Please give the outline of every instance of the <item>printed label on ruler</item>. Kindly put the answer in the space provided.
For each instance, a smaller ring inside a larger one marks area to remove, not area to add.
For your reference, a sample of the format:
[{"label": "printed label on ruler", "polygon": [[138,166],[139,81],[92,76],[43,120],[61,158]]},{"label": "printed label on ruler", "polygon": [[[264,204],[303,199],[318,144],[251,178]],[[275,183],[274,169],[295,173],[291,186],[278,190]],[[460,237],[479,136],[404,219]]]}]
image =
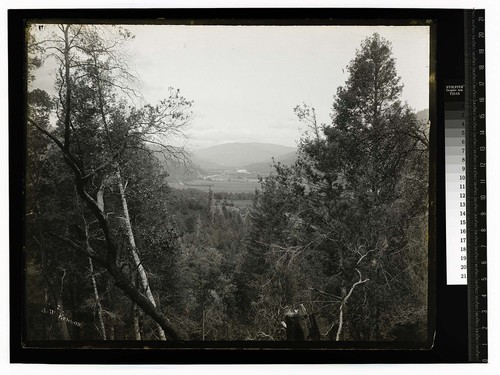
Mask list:
[{"label": "printed label on ruler", "polygon": [[465,101],[465,88],[463,84],[452,84],[446,85],[445,96],[445,143],[446,187],[446,237],[447,285],[467,285],[467,248],[466,225],[466,166]]}]

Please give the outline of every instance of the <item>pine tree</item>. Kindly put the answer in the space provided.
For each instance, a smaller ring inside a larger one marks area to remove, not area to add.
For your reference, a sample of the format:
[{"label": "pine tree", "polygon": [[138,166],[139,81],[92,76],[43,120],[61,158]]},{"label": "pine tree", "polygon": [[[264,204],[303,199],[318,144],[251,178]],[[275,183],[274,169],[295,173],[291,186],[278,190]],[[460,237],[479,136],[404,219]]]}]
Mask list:
[{"label": "pine tree", "polygon": [[[323,137],[305,140],[302,147],[304,154],[302,165],[304,173],[313,186],[311,195],[325,197],[327,201],[319,199],[325,209],[318,207],[313,211],[319,214],[316,222],[331,223],[322,226],[322,233],[337,233],[331,243],[335,248],[333,256],[334,269],[341,273],[340,288],[335,294],[343,298],[347,296],[352,285],[363,280],[369,280],[363,286],[365,295],[355,289],[349,297],[349,310],[343,309],[344,318],[357,328],[358,334],[347,324],[339,335],[343,339],[363,338],[378,339],[388,335],[387,330],[382,334],[381,320],[390,321],[396,310],[412,310],[404,306],[403,297],[412,287],[410,279],[404,280],[404,274],[395,281],[389,281],[396,274],[407,272],[396,268],[409,263],[409,268],[422,267],[406,257],[404,250],[408,248],[410,228],[408,224],[426,213],[426,203],[427,177],[423,169],[415,170],[415,165],[426,165],[426,148],[419,137],[413,136],[420,130],[415,114],[402,100],[401,96],[403,87],[396,71],[396,62],[392,54],[390,42],[375,34],[365,40],[348,67],[349,77],[344,86],[339,88],[333,105],[332,124],[323,127]],[[419,185],[420,194],[413,196],[406,194],[409,186]],[[426,253],[426,243],[423,235],[418,235],[420,251]],[[368,325],[362,318],[364,314],[372,317]],[[357,299],[366,301],[361,309]],[[419,301],[423,303],[425,299],[420,295]],[[365,325],[367,330],[359,336]],[[411,204],[416,200],[421,204]]]},{"label": "pine tree", "polygon": [[[333,340],[384,340],[397,339],[396,328],[417,322],[411,329],[418,340],[426,317],[426,259],[427,245],[425,235],[427,207],[427,149],[426,136],[411,109],[402,102],[402,86],[389,42],[375,33],[363,42],[347,69],[349,76],[345,84],[336,91],[330,125],[318,125],[313,108],[304,105],[294,108],[299,119],[309,124],[312,131],[304,136],[299,146],[299,159],[293,168],[276,168],[276,175],[265,180],[252,217],[253,246],[248,247],[251,260],[262,268],[272,249],[293,249],[301,260],[300,271],[294,270],[295,295],[285,300],[292,301],[305,298],[307,289],[318,303],[312,303],[307,309],[321,312],[318,320],[322,333]],[[254,245],[267,244],[264,248]]]}]

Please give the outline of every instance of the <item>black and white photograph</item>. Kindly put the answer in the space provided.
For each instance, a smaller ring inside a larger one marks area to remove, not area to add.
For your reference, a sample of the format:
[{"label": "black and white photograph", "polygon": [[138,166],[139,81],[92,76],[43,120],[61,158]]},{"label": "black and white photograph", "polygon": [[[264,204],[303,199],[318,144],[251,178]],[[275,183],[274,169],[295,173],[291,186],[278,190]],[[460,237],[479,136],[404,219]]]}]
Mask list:
[{"label": "black and white photograph", "polygon": [[358,22],[317,25],[179,22],[161,21],[71,22],[37,19],[26,23],[26,132],[23,334],[23,345],[61,343],[129,346],[142,342],[199,347],[321,347],[407,348],[430,349],[433,340],[432,251],[430,230],[432,169],[430,109],[433,78],[430,24],[423,20],[390,25]]}]

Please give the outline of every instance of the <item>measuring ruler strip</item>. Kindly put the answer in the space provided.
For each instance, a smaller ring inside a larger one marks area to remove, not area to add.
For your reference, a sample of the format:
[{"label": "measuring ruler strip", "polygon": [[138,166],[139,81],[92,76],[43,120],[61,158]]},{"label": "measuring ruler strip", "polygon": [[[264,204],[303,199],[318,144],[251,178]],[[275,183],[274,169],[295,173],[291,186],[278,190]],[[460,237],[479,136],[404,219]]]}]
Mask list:
[{"label": "measuring ruler strip", "polygon": [[465,39],[466,105],[467,183],[467,279],[467,284],[469,327],[469,362],[487,362],[488,355],[487,350],[487,282],[486,231],[486,153],[485,130],[485,43],[484,10],[465,11]]}]

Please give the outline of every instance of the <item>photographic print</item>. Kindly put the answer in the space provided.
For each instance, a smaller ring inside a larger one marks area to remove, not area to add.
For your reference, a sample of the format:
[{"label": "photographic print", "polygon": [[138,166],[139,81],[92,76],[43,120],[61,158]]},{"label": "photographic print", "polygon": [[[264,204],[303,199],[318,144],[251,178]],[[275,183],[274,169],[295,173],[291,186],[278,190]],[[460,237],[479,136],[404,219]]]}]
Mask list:
[{"label": "photographic print", "polygon": [[136,23],[61,22],[34,20],[26,24],[26,137],[23,341],[25,345],[56,342],[134,345],[142,342],[199,347],[353,347],[361,343],[366,347],[429,348],[431,337],[429,284],[430,80],[431,27],[423,22],[393,25],[359,24],[287,25]]}]

